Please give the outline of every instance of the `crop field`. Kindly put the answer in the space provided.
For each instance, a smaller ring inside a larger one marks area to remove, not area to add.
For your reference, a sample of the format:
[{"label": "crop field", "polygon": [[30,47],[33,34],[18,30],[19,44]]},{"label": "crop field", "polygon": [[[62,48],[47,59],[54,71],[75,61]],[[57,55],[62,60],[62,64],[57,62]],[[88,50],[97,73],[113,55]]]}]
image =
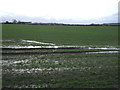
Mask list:
[{"label": "crop field", "polygon": [[51,25],[32,25],[12,24],[3,24],[2,27],[3,27],[2,34],[2,47],[1,45],[2,51],[2,82],[3,88],[117,88],[119,87],[118,72],[119,67],[118,58],[119,51],[120,49],[118,43],[118,27],[116,26],[73,26]]},{"label": "crop field", "polygon": [[22,39],[25,40],[33,40],[43,42],[53,43],[57,45],[77,45],[81,46],[94,45],[100,45],[117,46],[118,44],[118,27],[113,26],[50,26],[42,25],[44,26],[30,25],[11,25],[7,24],[9,25],[3,25],[3,29],[2,33],[3,37],[3,40],[7,39],[10,40],[18,40]]}]

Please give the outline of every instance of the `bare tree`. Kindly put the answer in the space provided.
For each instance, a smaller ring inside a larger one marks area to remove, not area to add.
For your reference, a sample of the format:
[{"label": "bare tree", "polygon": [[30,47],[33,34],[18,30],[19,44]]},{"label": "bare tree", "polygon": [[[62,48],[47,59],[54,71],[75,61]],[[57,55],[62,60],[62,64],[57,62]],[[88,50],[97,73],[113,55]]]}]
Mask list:
[{"label": "bare tree", "polygon": [[13,21],[13,24],[17,24],[17,20],[15,18]]}]

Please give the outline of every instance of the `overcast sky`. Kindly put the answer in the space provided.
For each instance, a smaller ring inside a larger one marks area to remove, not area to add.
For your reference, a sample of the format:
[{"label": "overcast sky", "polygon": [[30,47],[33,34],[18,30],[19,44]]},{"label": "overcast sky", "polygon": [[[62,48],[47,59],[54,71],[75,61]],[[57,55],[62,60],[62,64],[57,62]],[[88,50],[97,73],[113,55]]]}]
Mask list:
[{"label": "overcast sky", "polygon": [[24,21],[41,22],[49,22],[66,23],[103,23],[113,23],[118,21],[118,4],[119,0],[1,0],[0,9],[0,18],[1,16],[3,21],[7,20],[11,20],[15,19]]}]

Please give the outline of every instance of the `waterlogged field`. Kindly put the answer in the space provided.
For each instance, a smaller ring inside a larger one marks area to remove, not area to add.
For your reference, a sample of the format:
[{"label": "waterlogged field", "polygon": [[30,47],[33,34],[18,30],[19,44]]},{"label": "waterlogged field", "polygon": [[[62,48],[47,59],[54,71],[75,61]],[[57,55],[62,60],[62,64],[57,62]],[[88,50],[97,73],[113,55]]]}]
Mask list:
[{"label": "waterlogged field", "polygon": [[4,56],[3,54],[3,87],[22,88],[117,88],[118,86],[118,61],[117,54],[63,54],[52,54],[50,55],[18,55]]},{"label": "waterlogged field", "polygon": [[2,52],[2,65],[3,83],[3,87],[7,88],[11,87],[12,88],[117,88],[119,87],[118,82],[118,54],[120,49],[118,45],[118,31],[117,27],[109,26],[52,26],[29,25],[17,25],[3,24],[3,29]]}]

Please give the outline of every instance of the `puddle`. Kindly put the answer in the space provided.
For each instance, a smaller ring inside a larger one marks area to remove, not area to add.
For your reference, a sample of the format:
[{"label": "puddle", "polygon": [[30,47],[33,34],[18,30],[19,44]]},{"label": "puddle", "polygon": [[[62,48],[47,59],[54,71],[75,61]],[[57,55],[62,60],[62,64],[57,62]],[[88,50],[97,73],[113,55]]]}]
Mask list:
[{"label": "puddle", "polygon": [[[72,68],[60,67],[62,68],[53,68],[49,67],[51,68],[38,68],[24,69],[15,69],[15,68],[10,70],[8,69],[5,70],[5,71],[17,73],[36,73],[44,71],[62,71],[67,70],[71,70],[76,69],[74,67]],[[49,73],[50,73],[51,72],[49,72]]]},{"label": "puddle", "polygon": [[88,49],[95,49],[108,50],[120,50],[120,48],[112,47],[103,47],[99,48],[95,47],[97,48],[88,47]]},{"label": "puddle", "polygon": [[[95,53],[93,54],[98,53],[118,53],[120,52],[116,50],[120,50],[120,48],[119,47],[107,46],[102,47],[98,46],[91,46],[93,45],[89,46],[80,46],[66,45],[58,45],[58,46],[53,43],[46,43],[37,41],[27,40],[19,40],[19,42],[23,42],[24,44],[24,42],[28,45],[24,46],[20,46],[22,45],[20,43],[16,45],[2,46],[2,48],[4,48],[8,50],[12,49],[17,50],[17,49],[22,50],[32,49],[31,50],[37,49],[35,50],[40,49],[47,49],[45,50],[50,49],[90,49],[88,50],[92,49],[90,50],[94,49],[95,50],[95,49],[104,50],[108,50],[110,51],[105,51],[93,52],[95,51],[92,52],[87,52],[83,51],[79,52],[51,52],[47,53],[49,52],[44,53],[40,52],[42,53],[30,53],[32,52],[28,53],[15,53],[18,54],[54,54],[61,53],[59,54],[66,53],[88,53],[86,54],[91,53]],[[41,44],[44,46],[35,46],[33,46],[28,43],[32,43]],[[4,41],[14,41],[12,40],[1,40]],[[49,46],[45,46],[43,45],[47,45]],[[114,50],[116,51],[111,51]],[[55,63],[57,63],[56,61]]]},{"label": "puddle", "polygon": [[59,62],[58,61],[54,61],[55,64],[59,64]]},{"label": "puddle", "polygon": [[[52,73],[52,71],[62,71],[73,70],[86,71],[93,69],[93,67],[78,67],[80,68],[72,67],[68,67],[70,68],[66,67],[55,68],[49,67],[51,68],[38,68],[24,69],[16,69],[14,68],[10,70],[11,69],[7,69],[4,71],[15,73],[22,73],[20,74],[25,73],[41,73],[39,72],[43,73],[42,72]],[[100,68],[98,69],[102,68],[102,66],[99,66],[95,68]],[[110,67],[106,67],[104,68],[108,68]]]},{"label": "puddle", "polygon": [[[7,46],[3,45],[2,48],[54,48],[52,49],[61,48],[74,48],[87,49],[95,49],[108,50],[120,50],[120,48],[111,46],[103,46],[105,47],[95,46],[90,45],[88,46],[81,46],[67,45],[57,45],[53,43],[47,43],[38,41],[28,40],[17,40],[19,41],[15,40],[18,42],[18,41],[24,43],[28,44],[23,46],[22,45],[21,43],[17,43],[17,45],[9,45]],[[31,43],[42,44],[43,46],[37,46],[30,45],[30,43],[33,44]],[[1,40],[4,41],[16,41],[14,40]],[[43,45],[47,45],[49,46],[45,46]]]},{"label": "puddle", "polygon": [[91,54],[94,53],[92,54],[103,53],[119,53],[119,51],[100,51],[98,52],[88,52],[85,54]]},{"label": "puddle", "polygon": [[37,85],[31,84],[29,85],[15,85],[14,88],[45,88],[49,86],[47,84],[43,84]]},{"label": "puddle", "polygon": [[2,46],[2,48],[56,48],[54,49],[59,48],[68,48],[77,47],[81,47],[79,46],[63,46],[65,45],[59,46],[18,46],[20,45],[14,46],[16,45],[12,46],[14,45],[10,45],[8,46]]},{"label": "puddle", "polygon": [[52,43],[47,43],[35,41],[29,40],[22,40],[22,42],[33,43],[39,44],[50,45],[56,45]]},{"label": "puddle", "polygon": [[27,59],[25,60],[17,60],[19,61],[12,60],[0,60],[1,61],[2,61],[2,65],[8,65],[8,66],[12,64],[25,63],[27,63],[31,61]]},{"label": "puddle", "polygon": [[24,48],[22,49],[29,48],[47,48],[45,49],[50,48],[55,49],[60,48],[63,49],[61,48],[65,49],[64,48],[67,49],[67,48],[70,49],[70,48],[73,49],[71,48],[76,49],[95,49],[108,50],[120,50],[120,48],[112,47],[94,47],[80,46],[67,46],[61,45],[63,46],[4,46],[1,48],[13,48],[18,49],[16,48],[20,49]]}]

